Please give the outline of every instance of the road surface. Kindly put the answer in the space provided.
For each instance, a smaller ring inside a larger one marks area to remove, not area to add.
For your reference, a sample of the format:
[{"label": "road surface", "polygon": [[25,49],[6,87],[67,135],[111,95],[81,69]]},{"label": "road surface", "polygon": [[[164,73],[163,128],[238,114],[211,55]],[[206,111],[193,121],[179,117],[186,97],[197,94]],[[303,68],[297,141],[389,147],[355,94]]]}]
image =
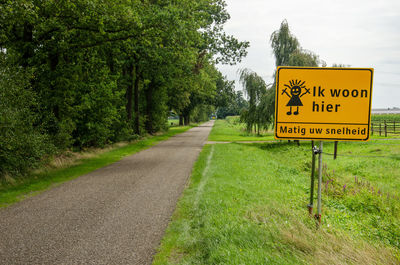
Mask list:
[{"label": "road surface", "polygon": [[0,210],[0,264],[145,264],[150,264],[181,194],[186,184],[194,163],[213,125],[213,120],[179,135],[173,137],[151,148],[125,158],[120,161],[68,182],[11,206]]}]

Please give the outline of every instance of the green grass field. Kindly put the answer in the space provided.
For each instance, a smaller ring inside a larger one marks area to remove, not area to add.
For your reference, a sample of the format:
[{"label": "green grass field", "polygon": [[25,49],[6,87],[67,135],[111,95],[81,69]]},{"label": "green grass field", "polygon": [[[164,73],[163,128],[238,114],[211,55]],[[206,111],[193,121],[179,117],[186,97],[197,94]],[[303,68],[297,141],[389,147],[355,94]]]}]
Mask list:
[{"label": "green grass field", "polygon": [[239,123],[238,117],[229,117],[224,120],[216,120],[214,127],[215,128],[210,134],[208,140],[211,141],[270,141],[274,140],[273,131],[271,130],[266,132],[264,131],[258,135],[254,133],[247,133],[244,124]]},{"label": "green grass field", "polygon": [[178,126],[179,126],[179,119],[168,119],[167,124],[167,125],[171,127]]},{"label": "green grass field", "polygon": [[400,123],[400,114],[374,114],[376,115],[372,115],[371,120],[374,121],[385,121],[383,120],[390,121],[399,121]]},{"label": "green grass field", "polygon": [[75,178],[117,161],[127,156],[148,148],[172,136],[190,129],[190,128],[194,126],[176,127],[170,128],[169,131],[161,135],[149,137],[141,140],[136,141],[121,147],[117,147],[113,148],[109,151],[92,156],[90,158],[80,159],[73,164],[62,168],[51,168],[38,174],[33,174],[26,177],[17,179],[11,182],[4,182],[0,183],[0,207],[4,207],[21,200],[27,196],[32,196],[52,186]]},{"label": "green grass field", "polygon": [[[190,184],[180,200],[153,264],[400,264],[400,141],[387,141],[373,140],[367,143],[351,142],[339,142],[339,157],[335,160],[328,154],[323,154],[322,213],[322,225],[317,229],[315,219],[308,215],[307,207],[310,189],[311,147],[310,142],[301,142],[300,146],[284,142],[247,144],[243,143],[218,144],[205,146],[193,170]],[[224,133],[228,132],[225,141],[238,136],[226,129],[225,123],[218,121],[210,136],[210,140],[217,135],[222,142]],[[324,145],[324,152],[333,154],[333,143],[327,141]]]}]

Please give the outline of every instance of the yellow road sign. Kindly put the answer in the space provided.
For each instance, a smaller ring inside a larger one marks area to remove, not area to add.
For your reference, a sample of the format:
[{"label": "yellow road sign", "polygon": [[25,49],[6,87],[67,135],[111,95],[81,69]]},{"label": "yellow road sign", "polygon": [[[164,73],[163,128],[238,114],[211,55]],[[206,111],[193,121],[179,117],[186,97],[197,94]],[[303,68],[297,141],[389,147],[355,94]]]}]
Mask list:
[{"label": "yellow road sign", "polygon": [[277,79],[275,113],[275,139],[300,139],[365,141],[369,140],[369,136],[373,72],[373,68],[327,68],[293,67],[282,66],[277,68]]}]

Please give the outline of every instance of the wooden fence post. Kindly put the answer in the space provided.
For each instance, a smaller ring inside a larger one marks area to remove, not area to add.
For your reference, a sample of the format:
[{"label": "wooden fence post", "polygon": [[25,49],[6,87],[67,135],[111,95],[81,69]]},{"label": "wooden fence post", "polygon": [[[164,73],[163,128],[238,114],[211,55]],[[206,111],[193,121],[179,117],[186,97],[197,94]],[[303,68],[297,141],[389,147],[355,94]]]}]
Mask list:
[{"label": "wooden fence post", "polygon": [[337,151],[338,145],[338,141],[335,141],[334,144],[334,161],[337,157]]},{"label": "wooden fence post", "polygon": [[385,137],[387,137],[387,124],[385,119],[384,123],[385,135]]}]

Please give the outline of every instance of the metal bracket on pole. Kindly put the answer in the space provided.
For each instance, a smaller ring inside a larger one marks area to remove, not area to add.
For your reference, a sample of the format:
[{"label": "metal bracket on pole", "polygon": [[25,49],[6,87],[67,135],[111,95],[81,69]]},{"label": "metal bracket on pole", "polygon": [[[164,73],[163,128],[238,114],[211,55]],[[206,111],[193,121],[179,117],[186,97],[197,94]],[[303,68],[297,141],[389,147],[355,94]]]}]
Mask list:
[{"label": "metal bracket on pole", "polygon": [[323,153],[322,152],[322,150],[318,148],[316,147],[318,146],[314,146],[313,149],[314,156],[315,155]]}]

